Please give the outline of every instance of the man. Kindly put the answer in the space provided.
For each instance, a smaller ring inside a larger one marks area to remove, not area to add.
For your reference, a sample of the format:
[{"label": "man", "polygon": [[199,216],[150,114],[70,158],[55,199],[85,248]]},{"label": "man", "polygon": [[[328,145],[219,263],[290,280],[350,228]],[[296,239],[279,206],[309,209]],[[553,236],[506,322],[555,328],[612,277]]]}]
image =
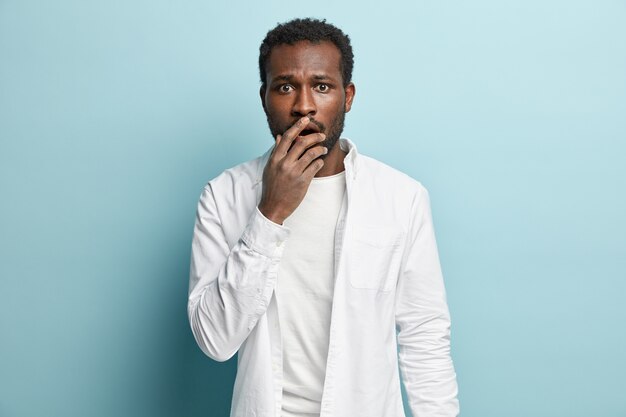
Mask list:
[{"label": "man", "polygon": [[359,154],[353,142],[339,138],[356,92],[352,81],[353,55],[348,36],[323,20],[296,19],[271,29],[260,47],[261,100],[275,143],[265,155],[225,171],[206,185],[199,202],[192,249],[188,313],[193,334],[205,355],[222,362],[239,353],[231,416],[297,417],[404,417],[398,366],[406,387],[410,409],[415,417],[458,415],[456,376],[449,353],[449,315],[436,247],[427,191],[415,180],[375,160]]}]

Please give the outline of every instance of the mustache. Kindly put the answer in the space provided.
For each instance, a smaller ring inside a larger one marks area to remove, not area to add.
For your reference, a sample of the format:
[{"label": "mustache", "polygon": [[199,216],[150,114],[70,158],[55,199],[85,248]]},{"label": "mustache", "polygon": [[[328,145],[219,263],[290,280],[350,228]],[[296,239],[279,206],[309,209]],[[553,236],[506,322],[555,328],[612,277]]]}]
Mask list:
[{"label": "mustache", "polygon": [[[322,123],[314,119],[315,118],[310,118],[310,123],[316,125],[320,132],[325,132],[326,128],[326,126]],[[292,125],[296,123],[299,119],[293,122]]]}]

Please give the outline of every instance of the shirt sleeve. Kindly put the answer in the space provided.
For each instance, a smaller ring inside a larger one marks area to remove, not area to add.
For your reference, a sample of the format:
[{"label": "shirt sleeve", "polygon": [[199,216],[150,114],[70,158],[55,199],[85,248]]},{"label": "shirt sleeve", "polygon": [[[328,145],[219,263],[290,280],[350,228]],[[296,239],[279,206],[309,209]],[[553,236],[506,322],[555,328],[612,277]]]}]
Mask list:
[{"label": "shirt sleeve", "polygon": [[290,232],[288,228],[277,224],[264,217],[257,207],[252,213],[247,225],[240,238],[232,248],[228,246],[212,189],[209,183],[205,188],[199,200],[192,243],[188,306],[188,315],[193,334],[199,346],[206,355],[218,361],[225,361],[234,355],[266,310],[271,298],[277,278],[279,263],[283,252],[284,242],[288,237]]},{"label": "shirt sleeve", "polygon": [[435,417],[453,417],[459,414],[456,375],[450,354],[450,318],[432,222],[428,191],[420,185],[412,205],[411,222],[409,226],[408,240],[396,296],[396,320],[400,370],[407,394],[410,409],[414,416]]}]

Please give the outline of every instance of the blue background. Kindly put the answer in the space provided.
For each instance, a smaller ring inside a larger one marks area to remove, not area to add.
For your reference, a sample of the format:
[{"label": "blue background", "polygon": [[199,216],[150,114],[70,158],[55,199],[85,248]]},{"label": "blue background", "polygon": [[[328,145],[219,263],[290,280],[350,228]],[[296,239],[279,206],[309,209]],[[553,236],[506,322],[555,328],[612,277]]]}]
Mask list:
[{"label": "blue background", "polygon": [[626,163],[626,3],[622,1],[508,1],[440,2],[295,2],[119,1],[95,2],[63,0],[48,2],[0,0],[0,417],[61,416],[227,416],[236,362],[216,363],[203,356],[193,340],[186,317],[189,251],[197,200],[204,184],[227,167],[259,155],[273,143],[258,98],[257,53],[261,38],[276,23],[297,16],[326,17],[349,33],[355,46],[357,95],[344,132],[364,152],[409,173],[429,188],[453,323],[453,356],[458,374],[463,417],[626,417],[626,304]]}]

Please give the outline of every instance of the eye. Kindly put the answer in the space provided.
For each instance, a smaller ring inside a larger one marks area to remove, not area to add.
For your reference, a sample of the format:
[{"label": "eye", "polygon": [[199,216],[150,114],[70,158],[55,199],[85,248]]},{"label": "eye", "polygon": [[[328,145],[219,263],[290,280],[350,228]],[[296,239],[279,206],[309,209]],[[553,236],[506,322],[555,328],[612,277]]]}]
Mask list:
[{"label": "eye", "polygon": [[322,93],[326,93],[327,92],[330,90],[330,86],[327,84],[320,84],[317,86],[317,90]]},{"label": "eye", "polygon": [[293,88],[291,85],[287,84],[283,84],[278,87],[279,92],[283,93],[287,93],[291,91]]}]

